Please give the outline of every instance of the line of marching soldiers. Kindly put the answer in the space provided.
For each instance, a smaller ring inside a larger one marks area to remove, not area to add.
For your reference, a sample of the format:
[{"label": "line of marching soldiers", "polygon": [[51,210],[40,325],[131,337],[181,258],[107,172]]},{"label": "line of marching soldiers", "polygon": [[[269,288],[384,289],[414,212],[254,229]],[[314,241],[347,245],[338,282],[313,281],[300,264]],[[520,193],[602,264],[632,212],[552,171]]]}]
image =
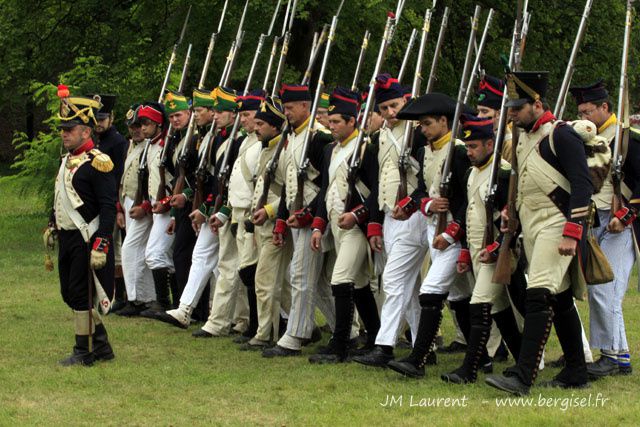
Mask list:
[{"label": "line of marching soldiers", "polygon": [[[612,213],[611,172],[595,183],[585,154],[584,133],[613,142],[616,119],[604,84],[572,88],[582,120],[572,125],[556,120],[546,104],[547,74],[543,72],[509,73],[509,84],[486,75],[478,85],[477,111],[462,114],[460,139],[451,136],[456,101],[443,93],[429,93],[407,103],[406,90],[388,74],[378,75],[367,143],[357,147],[361,95],[339,86],[325,99],[315,123],[310,123],[311,97],[308,86],[283,84],[278,98],[256,89],[241,97],[228,87],[194,91],[190,102],[182,93],[168,91],[163,104],[148,101],[132,106],[126,118],[130,138],[126,158],[109,159],[103,131],[116,132],[108,120],[94,140],[91,131],[102,119],[107,98],[62,96],[61,128],[67,151],[56,183],[56,202],[52,222],[60,242],[60,276],[63,296],[76,314],[76,346],[65,364],[91,364],[95,360],[114,358],[99,312],[90,308],[86,281],[94,282],[103,313],[109,310],[114,270],[114,244],[126,229],[120,253],[122,277],[116,280],[114,312],[123,316],[146,316],[186,329],[195,319],[204,323],[191,335],[200,339],[233,335],[243,350],[260,350],[265,358],[301,355],[302,347],[320,339],[314,313],[319,309],[332,333],[329,342],[308,358],[311,363],[355,362],[388,368],[414,378],[425,377],[425,365],[436,363],[434,349],[446,302],[450,306],[467,347],[461,367],[440,377],[450,383],[475,383],[479,371],[492,372],[491,357],[502,340],[517,363],[500,375],[487,376],[488,384],[512,393],[527,394],[542,364],[543,351],[553,324],[564,353],[561,370],[548,385],[569,388],[586,386],[590,378],[632,373],[621,305],[635,258],[635,214],[640,198],[640,135],[633,130],[625,157],[623,189],[627,205]],[[616,273],[613,282],[589,287],[590,339],[587,343],[574,301],[572,263],[583,251],[592,201],[596,208],[592,231]],[[518,179],[516,202],[521,228],[521,241],[514,250],[512,282],[508,287],[491,281],[506,219],[510,150],[516,150]],[[508,105],[511,124],[502,151],[494,211],[488,219],[485,207],[498,118],[505,85],[509,87]],[[398,200],[399,160],[405,129],[415,133],[409,164],[407,196]],[[450,144],[454,144],[448,198],[438,193]],[[394,348],[406,329],[413,350],[405,359],[394,359]],[[306,154],[309,165],[304,176],[298,174],[306,133],[313,132]],[[493,223],[495,241],[485,247],[483,238],[486,222]],[[350,188],[349,176],[352,157],[359,159],[357,181]],[[192,115],[198,127],[191,140],[184,138]],[[231,141],[235,115],[240,115],[241,132]],[[437,233],[437,219],[447,214],[446,230]],[[292,128],[285,141],[279,141],[286,122]],[[600,348],[600,358],[593,362],[589,347]],[[511,147],[511,131],[520,133],[518,145]],[[225,165],[231,169],[227,184],[221,182]],[[366,342],[357,341],[359,329],[366,331]],[[347,193],[357,201],[347,210]]]}]

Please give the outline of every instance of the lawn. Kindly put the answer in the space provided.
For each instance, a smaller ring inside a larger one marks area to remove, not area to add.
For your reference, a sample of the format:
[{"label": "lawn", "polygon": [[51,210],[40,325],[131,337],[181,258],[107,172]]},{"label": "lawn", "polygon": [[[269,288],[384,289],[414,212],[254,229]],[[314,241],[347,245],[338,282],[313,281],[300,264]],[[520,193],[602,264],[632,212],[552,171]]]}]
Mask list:
[{"label": "lawn", "polygon": [[[350,364],[335,366],[311,366],[304,356],[275,361],[263,359],[258,353],[238,351],[230,338],[195,341],[188,332],[149,320],[108,316],[106,322],[117,357],[113,362],[101,363],[89,368],[62,368],[56,363],[70,350],[73,343],[72,314],[59,297],[57,274],[46,272],[43,266],[44,252],[39,234],[46,223],[43,204],[38,197],[18,190],[18,181],[12,178],[0,178],[0,233],[0,381],[0,425],[259,425],[282,426],[339,425],[567,425],[589,420],[590,425],[637,425],[640,414],[640,371],[629,377],[615,377],[599,381],[586,390],[568,391],[532,388],[531,401],[503,400],[505,395],[485,385],[482,374],[477,385],[455,386],[440,382],[439,373],[456,368],[464,355],[439,355],[439,365],[430,368],[424,380],[407,380],[392,372]],[[640,355],[639,339],[640,300],[635,275],[624,305],[632,357]],[[547,351],[547,360],[555,360],[561,353],[553,333]],[[444,323],[447,343],[451,338],[451,323],[447,314]],[[539,379],[550,379],[558,370],[546,368]],[[584,321],[588,319],[587,306],[582,301],[579,305]],[[395,405],[382,407],[391,395]],[[496,364],[496,370],[503,370],[508,364]],[[306,348],[305,357],[314,349]]]}]

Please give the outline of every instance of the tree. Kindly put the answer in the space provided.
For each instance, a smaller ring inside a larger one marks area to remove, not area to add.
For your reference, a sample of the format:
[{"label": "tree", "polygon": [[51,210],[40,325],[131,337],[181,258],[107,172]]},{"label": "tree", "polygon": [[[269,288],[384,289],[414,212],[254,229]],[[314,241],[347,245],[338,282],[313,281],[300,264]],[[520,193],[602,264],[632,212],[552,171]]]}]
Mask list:
[{"label": "tree", "polygon": [[[19,167],[26,173],[35,172],[23,162],[32,155],[28,151],[43,141],[41,132],[51,132],[50,111],[45,108],[42,89],[45,84],[57,85],[61,80],[72,86],[75,93],[113,93],[117,95],[116,124],[122,126],[124,114],[133,102],[157,99],[171,49],[178,37],[189,4],[193,9],[185,40],[178,50],[178,60],[171,77],[172,87],[176,87],[188,42],[193,44],[192,59],[186,86],[188,95],[199,80],[210,36],[217,27],[223,0],[167,0],[163,1],[141,0],[41,0],[36,3],[13,0],[0,2],[0,53],[5,60],[0,73],[0,85],[13,90],[0,93],[0,110],[6,122],[0,121],[0,147],[5,135],[18,132]],[[525,70],[550,70],[549,101],[554,104],[584,6],[584,0],[530,0],[529,5],[532,16],[523,65]],[[360,81],[362,89],[370,79],[388,10],[395,9],[396,0],[348,0],[344,4],[328,66],[326,84],[328,90],[337,85],[350,85],[365,28],[371,31],[371,41]],[[600,0],[592,9],[573,80],[577,84],[589,83],[602,75],[615,98],[623,35],[625,4],[616,0]],[[427,74],[445,5],[451,8],[449,25],[438,70],[435,90],[456,96],[475,2],[470,0],[443,0],[436,4],[422,69]],[[341,0],[299,0],[284,81],[299,81],[308,59],[313,33],[329,23]],[[478,0],[483,9],[481,28],[489,7],[495,8],[495,18],[482,62],[487,74],[500,75],[503,71],[499,56],[508,53],[515,14],[516,0]],[[266,31],[275,6],[276,0],[251,0],[246,21],[244,40],[231,81],[232,87],[243,88],[259,34]],[[408,0],[383,69],[393,74],[397,73],[412,28],[420,28],[425,10],[431,4],[422,0]],[[228,12],[216,44],[206,84],[209,89],[217,83],[243,7],[244,1],[229,1]],[[629,65],[630,81],[635,82],[640,74],[636,66],[637,41],[634,30]],[[268,39],[257,69],[255,81],[262,82],[271,44]],[[411,80],[416,56],[413,52],[405,83]],[[283,6],[273,32],[279,34],[282,29]],[[632,87],[631,100],[634,106],[640,98],[637,87]],[[576,113],[569,96],[566,117]]]}]

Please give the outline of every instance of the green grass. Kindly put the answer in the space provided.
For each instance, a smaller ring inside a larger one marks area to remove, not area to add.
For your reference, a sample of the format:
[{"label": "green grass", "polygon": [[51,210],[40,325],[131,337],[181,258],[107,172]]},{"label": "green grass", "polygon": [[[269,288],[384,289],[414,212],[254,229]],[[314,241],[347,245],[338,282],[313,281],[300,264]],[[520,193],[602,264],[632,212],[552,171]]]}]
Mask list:
[{"label": "green grass", "polygon": [[[470,386],[455,386],[442,383],[438,374],[456,367],[461,362],[462,354],[439,356],[439,365],[430,368],[425,380],[405,380],[393,372],[348,364],[336,366],[311,366],[304,357],[265,361],[258,353],[239,352],[229,338],[195,340],[186,332],[154,321],[108,316],[106,322],[117,357],[113,362],[99,364],[91,368],[62,368],[56,364],[70,350],[73,343],[72,315],[59,296],[57,274],[44,271],[40,232],[47,221],[39,199],[32,195],[20,193],[14,180],[3,177],[0,181],[0,272],[0,425],[258,425],[281,426],[340,425],[569,425],[588,419],[591,425],[638,425],[640,372],[628,377],[614,377],[594,383],[589,390],[571,391],[532,389],[532,396],[537,403],[539,394],[546,398],[592,397],[592,406],[598,393],[609,400],[601,407],[561,409],[562,400],[554,407],[496,407],[496,398],[507,397],[484,384],[482,374],[478,383]],[[633,356],[640,356],[639,339],[640,302],[634,278],[625,302],[627,330]],[[466,398],[467,407],[446,408],[409,407],[411,395],[415,402],[422,398]],[[385,408],[381,406],[387,395],[403,396],[403,406]],[[547,352],[547,360],[553,360],[561,354],[553,333]],[[452,326],[447,314],[444,323],[447,343],[451,338]],[[547,368],[539,375],[542,380],[551,378],[558,370]],[[588,317],[585,303],[578,303],[584,320]],[[497,364],[497,370],[503,370],[508,364]]]}]

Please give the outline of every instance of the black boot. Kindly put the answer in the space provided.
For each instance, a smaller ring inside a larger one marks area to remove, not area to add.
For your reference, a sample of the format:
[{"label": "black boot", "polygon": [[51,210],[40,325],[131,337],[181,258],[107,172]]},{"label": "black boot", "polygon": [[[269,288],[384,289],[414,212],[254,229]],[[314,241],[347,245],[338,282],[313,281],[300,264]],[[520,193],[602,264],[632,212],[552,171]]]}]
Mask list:
[{"label": "black boot", "polygon": [[543,385],[564,388],[583,388],[588,386],[588,377],[581,335],[581,322],[575,305],[573,301],[572,292],[570,289],[554,297],[552,306],[554,313],[553,321],[559,341],[565,357],[565,366],[553,380]]},{"label": "black boot", "polygon": [[375,342],[380,326],[380,319],[375,299],[369,285],[364,286],[366,287],[354,290],[354,301],[358,312],[364,324],[366,332],[366,342],[362,348],[356,350],[357,353],[362,354],[371,350],[375,347]]},{"label": "black boot", "polygon": [[458,384],[467,383],[472,383],[476,381],[478,369],[482,358],[486,355],[486,346],[491,330],[492,319],[491,318],[491,304],[486,303],[472,304],[469,306],[471,326],[467,340],[467,349],[462,366],[452,372],[441,375],[441,380]]},{"label": "black boot", "polygon": [[115,313],[116,315],[126,317],[134,317],[139,316],[141,312],[145,310],[146,308],[144,304],[137,304],[132,301],[128,301],[124,307]]},{"label": "black boot", "polygon": [[107,332],[103,324],[101,323],[95,325],[95,332],[93,336],[93,352],[96,360],[101,360],[105,361],[114,359],[115,357],[111,346],[108,340]]},{"label": "black boot", "polygon": [[[463,351],[467,354],[470,336],[471,324],[470,315],[470,303],[471,297],[457,301],[451,301],[450,305],[455,314],[458,325],[467,343],[467,348]],[[479,363],[484,373],[493,373],[493,364],[491,358],[489,357],[485,347]]]},{"label": "black boot", "polygon": [[115,299],[109,312],[110,313],[114,313],[122,309],[126,306],[127,300],[125,282],[123,277],[117,277],[114,279],[115,285]]},{"label": "black boot", "polygon": [[327,350],[313,355],[308,358],[311,363],[335,363],[346,362],[349,348],[349,342],[354,313],[354,283],[341,284],[332,285],[332,292],[334,297],[336,318],[335,326],[332,338]]},{"label": "black boot", "polygon": [[503,375],[494,375],[486,377],[486,383],[501,390],[517,395],[527,395],[531,386],[536,378],[542,354],[550,332],[553,315],[550,299],[550,291],[542,288],[527,289],[526,314],[519,357],[516,365],[505,370]]},{"label": "black boot", "polygon": [[75,335],[75,344],[73,348],[72,354],[68,357],[60,361],[60,365],[65,366],[81,365],[86,366],[91,366],[95,360],[94,353],[89,351],[89,335]]},{"label": "black boot", "polygon": [[158,269],[152,270],[156,295],[156,300],[150,303],[147,309],[141,312],[139,316],[155,319],[159,313],[165,312],[167,310],[171,309],[170,292],[171,287],[175,280],[174,273],[171,273],[168,268]]},{"label": "black boot", "polygon": [[[209,305],[211,293],[210,285],[211,284],[207,283],[198,301],[196,306],[191,314],[191,323],[206,322],[210,313],[210,309]],[[177,299],[178,303],[178,307],[180,307],[179,300]]]},{"label": "black boot", "polygon": [[470,313],[470,297],[462,300],[449,302],[451,308],[455,314],[456,320],[461,331],[467,342],[468,347],[468,339],[470,332],[471,328]]},{"label": "black boot", "polygon": [[422,378],[425,374],[424,368],[427,356],[434,344],[436,337],[442,318],[443,305],[448,294],[423,294],[419,296],[421,308],[421,312],[417,335],[412,351],[408,357],[395,361],[389,362],[387,366],[395,371],[407,376],[414,378]]},{"label": "black boot", "polygon": [[519,331],[512,307],[509,307],[497,313],[493,314],[493,318],[505,344],[513,356],[514,360],[518,361],[522,339],[522,335]]},{"label": "black boot", "polygon": [[526,314],[527,286],[527,279],[525,273],[528,268],[528,264],[523,252],[518,259],[515,271],[512,273],[509,286],[507,288],[508,293],[511,301],[516,310],[524,317]]},{"label": "black boot", "polygon": [[246,286],[249,309],[249,324],[247,330],[242,333],[242,336],[252,338],[256,334],[258,327],[258,322],[257,301],[255,289],[255,274],[257,265],[255,264],[239,270],[239,276],[242,282]]}]

